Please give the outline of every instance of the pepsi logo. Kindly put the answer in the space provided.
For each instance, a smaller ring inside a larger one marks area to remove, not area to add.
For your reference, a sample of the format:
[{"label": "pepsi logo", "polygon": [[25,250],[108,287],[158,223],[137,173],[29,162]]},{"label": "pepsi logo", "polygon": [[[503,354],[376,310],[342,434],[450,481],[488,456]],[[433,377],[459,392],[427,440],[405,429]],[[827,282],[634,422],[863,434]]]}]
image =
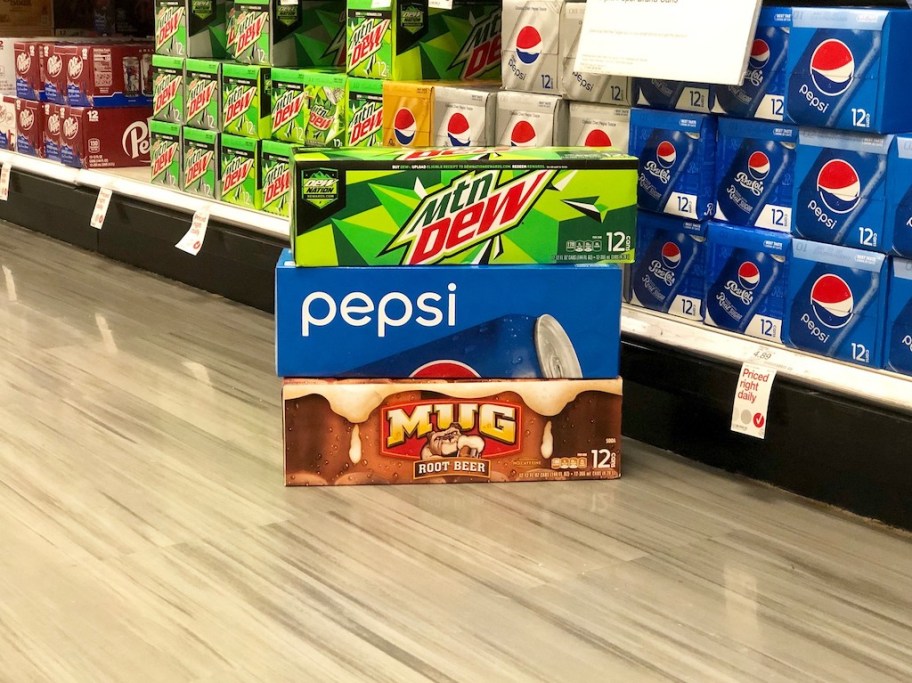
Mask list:
[{"label": "pepsi logo", "polygon": [[755,39],[753,43],[749,60],[749,65],[751,69],[758,70],[763,69],[769,61],[771,55],[771,51],[767,42],[761,39]]},{"label": "pepsi logo", "polygon": [[587,135],[582,146],[591,147],[612,147],[612,142],[608,134],[604,130],[596,128],[590,131]]},{"label": "pepsi logo", "polygon": [[760,281],[760,271],[756,264],[747,260],[739,267],[737,275],[741,286],[746,290],[752,290],[756,288]]},{"label": "pepsi logo", "polygon": [[841,159],[832,159],[823,166],[818,174],[817,183],[818,192],[823,203],[832,211],[839,214],[844,214],[853,210],[859,204],[861,187],[859,175],[852,165]]},{"label": "pepsi logo", "polygon": [[764,180],[769,174],[771,167],[769,158],[763,151],[756,151],[749,156],[748,165],[748,169],[751,176],[757,180]]},{"label": "pepsi logo", "polygon": [[430,362],[416,369],[411,375],[412,378],[427,379],[476,379],[480,378],[479,373],[469,366],[458,361],[452,360],[439,360]]},{"label": "pepsi logo", "polygon": [[823,325],[832,329],[842,328],[851,320],[854,308],[854,300],[851,290],[846,282],[838,276],[831,274],[825,274],[816,280],[812,287],[810,296],[812,308],[817,318]]},{"label": "pepsi logo", "polygon": [[811,57],[810,68],[812,78],[815,85],[822,94],[830,96],[840,95],[848,89],[853,79],[855,68],[854,56],[846,44],[836,39],[829,39],[822,42],[816,49]]},{"label": "pepsi logo", "polygon": [[666,242],[663,246],[661,252],[661,259],[666,268],[673,270],[679,266],[681,261],[681,251],[677,244],[670,242]]},{"label": "pepsi logo", "polygon": [[537,137],[536,132],[532,124],[526,120],[520,120],[515,125],[512,130],[510,138],[510,145],[516,147],[534,147],[537,143]]},{"label": "pepsi logo", "polygon": [[542,49],[542,39],[538,30],[531,26],[525,26],[519,32],[516,39],[516,53],[521,62],[527,65],[533,64],[540,56]]},{"label": "pepsi logo", "polygon": [[400,145],[407,146],[414,141],[416,133],[416,120],[412,112],[407,107],[402,107],[396,113],[394,119],[394,132],[396,140]]},{"label": "pepsi logo", "polygon": [[667,169],[672,167],[676,161],[676,150],[673,144],[667,140],[661,142],[656,149],[656,158],[660,166]]},{"label": "pepsi logo", "polygon": [[459,147],[468,146],[471,144],[470,129],[469,123],[465,115],[460,112],[454,112],[447,123],[447,134],[450,146]]}]

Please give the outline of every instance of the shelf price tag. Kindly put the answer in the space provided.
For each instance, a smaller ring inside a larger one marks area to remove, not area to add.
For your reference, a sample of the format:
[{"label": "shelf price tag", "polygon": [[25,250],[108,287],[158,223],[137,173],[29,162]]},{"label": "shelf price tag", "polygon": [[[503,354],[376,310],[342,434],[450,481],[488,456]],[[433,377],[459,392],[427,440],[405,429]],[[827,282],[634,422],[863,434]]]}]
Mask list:
[{"label": "shelf price tag", "polygon": [[190,229],[175,246],[176,248],[194,256],[198,254],[202,247],[205,239],[209,217],[210,207],[207,205],[195,211]]},{"label": "shelf price tag", "polygon": [[100,230],[104,223],[113,193],[111,189],[107,188],[100,188],[90,223],[91,227]]},{"label": "shelf price tag", "polygon": [[8,199],[11,175],[12,166],[11,162],[4,162],[0,171],[0,201],[7,201]]},{"label": "shelf price tag", "polygon": [[429,0],[429,8],[436,9],[440,9],[451,10],[453,7],[453,0]]},{"label": "shelf price tag", "polygon": [[765,438],[770,393],[777,370],[751,362],[744,362],[739,377],[733,406],[731,430],[742,434],[761,439]]}]

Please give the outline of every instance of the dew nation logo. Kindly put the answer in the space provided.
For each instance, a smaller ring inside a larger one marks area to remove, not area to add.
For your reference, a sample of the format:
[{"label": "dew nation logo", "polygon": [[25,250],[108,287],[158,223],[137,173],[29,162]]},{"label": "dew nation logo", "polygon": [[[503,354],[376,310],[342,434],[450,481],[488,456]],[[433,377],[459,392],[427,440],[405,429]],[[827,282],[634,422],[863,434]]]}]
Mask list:
[{"label": "dew nation logo", "polygon": [[469,123],[465,115],[460,112],[454,112],[447,123],[447,136],[450,146],[457,147],[469,146],[471,144],[470,129]]},{"label": "dew nation logo", "polygon": [[749,60],[749,67],[753,70],[761,70],[766,66],[770,59],[771,55],[771,49],[767,42],[761,39],[756,39],[753,43]]},{"label": "dew nation logo", "polygon": [[841,159],[832,159],[823,165],[818,175],[817,182],[817,187],[820,198],[827,208],[838,214],[845,214],[856,208],[860,200],[860,191],[861,187],[859,175],[852,165]]},{"label": "dew nation logo", "polygon": [[542,38],[538,30],[531,26],[525,26],[519,32],[516,39],[516,52],[517,56],[522,63],[526,65],[531,65],[538,59],[542,51]]},{"label": "dew nation logo", "polygon": [[587,135],[583,143],[583,146],[590,147],[612,147],[612,142],[607,132],[602,129],[594,128]]},{"label": "dew nation logo", "polygon": [[680,249],[677,244],[670,242],[666,242],[663,246],[661,252],[661,259],[664,266],[671,270],[675,270],[680,264],[682,258]]},{"label": "dew nation logo", "polygon": [[532,124],[526,120],[520,120],[513,127],[510,137],[510,145],[516,147],[535,147],[537,144],[537,137],[536,132]]},{"label": "dew nation logo", "polygon": [[746,261],[739,267],[737,275],[741,287],[746,290],[754,290],[758,285],[761,278],[759,269],[756,264],[750,261]]},{"label": "dew nation logo", "polygon": [[416,133],[416,120],[413,113],[407,108],[403,107],[396,112],[394,119],[394,133],[396,141],[403,146],[408,146],[414,141]]},{"label": "dew nation logo", "polygon": [[854,56],[846,44],[836,39],[829,39],[822,42],[816,49],[811,57],[810,68],[812,80],[817,88],[823,95],[836,96],[845,92],[851,84],[854,75],[855,67]]},{"label": "dew nation logo", "polygon": [[813,311],[818,320],[825,326],[832,329],[838,329],[844,327],[852,319],[854,307],[854,300],[851,290],[846,282],[838,276],[831,274],[826,274],[817,279],[811,289],[810,299]]}]

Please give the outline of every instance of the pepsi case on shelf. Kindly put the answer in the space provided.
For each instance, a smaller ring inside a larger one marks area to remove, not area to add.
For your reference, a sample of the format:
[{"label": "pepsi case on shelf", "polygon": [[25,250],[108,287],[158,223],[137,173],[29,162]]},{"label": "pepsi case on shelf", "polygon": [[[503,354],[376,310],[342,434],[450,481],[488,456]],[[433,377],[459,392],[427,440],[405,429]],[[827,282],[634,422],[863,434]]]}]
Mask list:
[{"label": "pepsi case on shelf", "polygon": [[885,221],[886,233],[884,241],[884,248],[893,254],[912,259],[912,136],[895,136],[888,162],[886,198],[887,202]]},{"label": "pepsi case on shelf", "polygon": [[634,264],[630,267],[629,290],[626,297],[631,304],[692,320],[703,320],[703,304],[706,237],[706,224],[684,219],[639,212],[637,221],[638,247]]},{"label": "pepsi case on shelf", "polygon": [[433,82],[412,82],[384,81],[382,88],[382,132],[383,146],[400,147],[429,147],[432,141],[434,118],[434,94],[435,86]]},{"label": "pepsi case on shelf", "polygon": [[888,158],[892,137],[826,131],[811,129],[801,129],[796,159],[796,186],[794,195],[792,233],[796,236],[815,241],[879,251],[885,251],[886,178]]},{"label": "pepsi case on shelf", "polygon": [[434,90],[434,126],[433,145],[439,147],[489,146],[494,144],[497,90],[491,87],[437,86]]},{"label": "pepsi case on shelf", "polygon": [[845,9],[841,8],[794,8],[789,42],[787,66],[788,78],[786,108],[788,119],[802,125],[879,133],[894,133],[912,130],[912,91],[904,86],[912,69],[912,52],[908,44],[912,29],[912,13],[906,10]]},{"label": "pepsi case on shelf", "polygon": [[891,259],[889,295],[888,301],[885,351],[885,367],[890,370],[912,376],[912,260],[895,258]]},{"label": "pepsi case on shelf", "polygon": [[567,102],[558,96],[521,92],[503,92],[498,93],[496,106],[497,110],[495,126],[496,144],[519,147],[536,147],[563,146],[567,144]]},{"label": "pepsi case on shelf", "polygon": [[507,90],[547,94],[560,94],[561,62],[559,51],[560,19],[563,0],[504,0],[502,20],[501,65],[503,87]]},{"label": "pepsi case on shelf", "polygon": [[569,145],[577,147],[612,147],[624,153],[628,153],[630,126],[630,108],[606,105],[571,102],[569,106]]},{"label": "pepsi case on shelf", "polygon": [[433,268],[400,267],[394,272],[380,268],[297,268],[288,250],[282,253],[276,269],[276,355],[278,376],[312,377],[465,378],[517,379],[522,378],[615,378],[618,373],[620,327],[621,272],[617,266],[444,266]]},{"label": "pepsi case on shelf", "polygon": [[148,166],[150,162],[150,136],[148,122],[151,112],[150,107],[121,107],[85,108],[67,106],[61,124],[60,154],[62,163],[73,167],[91,169]]},{"label": "pepsi case on shelf", "polygon": [[789,269],[788,309],[783,326],[783,340],[787,345],[828,357],[877,368],[881,367],[887,292],[887,261],[885,255],[851,248],[796,239],[792,243],[792,256]]},{"label": "pepsi case on shelf", "polygon": [[560,88],[561,94],[572,101],[606,104],[629,107],[635,97],[632,78],[600,74],[586,74],[575,71],[575,65],[586,3],[572,1],[563,3],[560,20],[559,48],[562,67]]},{"label": "pepsi case on shelf", "polygon": [[717,184],[715,218],[734,224],[790,232],[792,219],[792,201],[798,128],[794,126],[758,121],[723,118],[719,120],[717,151]]},{"label": "pepsi case on shelf", "polygon": [[39,157],[44,157],[44,119],[43,104],[39,101],[19,98],[16,102],[16,123],[17,129],[16,133],[17,151],[22,154]]},{"label": "pepsi case on shelf", "polygon": [[713,112],[737,117],[782,121],[785,113],[786,66],[792,10],[784,7],[763,7],[761,11],[743,82],[738,85],[713,85],[714,103]]},{"label": "pepsi case on shelf", "polygon": [[638,205],[641,209],[698,220],[711,216],[714,211],[716,139],[717,126],[715,117],[698,114],[686,114],[635,108],[631,111],[630,142],[630,154],[639,158]]},{"label": "pepsi case on shelf", "polygon": [[707,238],[705,308],[704,322],[708,325],[780,343],[782,323],[785,312],[788,283],[788,268],[791,249],[791,236],[782,234],[710,221]]},{"label": "pepsi case on shelf", "polygon": [[714,89],[708,84],[658,79],[639,78],[634,80],[636,92],[636,105],[650,108],[691,112],[708,114],[714,109]]}]

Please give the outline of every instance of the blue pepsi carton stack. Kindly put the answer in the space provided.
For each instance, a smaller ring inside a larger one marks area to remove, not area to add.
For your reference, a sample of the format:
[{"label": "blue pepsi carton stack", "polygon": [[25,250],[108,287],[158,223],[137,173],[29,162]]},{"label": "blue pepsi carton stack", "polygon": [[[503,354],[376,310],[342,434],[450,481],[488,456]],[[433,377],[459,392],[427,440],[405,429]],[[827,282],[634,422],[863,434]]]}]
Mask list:
[{"label": "blue pepsi carton stack", "polygon": [[654,79],[641,78],[635,80],[636,95],[636,105],[655,109],[685,111],[699,113],[710,113],[715,108],[714,89],[707,84],[660,79]]},{"label": "blue pepsi carton stack", "polygon": [[912,260],[893,258],[891,265],[890,282],[887,317],[887,335],[885,345],[885,365],[887,369],[912,376]]},{"label": "blue pepsi carton stack", "polygon": [[897,136],[894,140],[888,162],[887,181],[887,206],[886,210],[884,248],[892,254],[912,259],[912,136]]},{"label": "blue pepsi carton stack", "polygon": [[717,157],[717,184],[715,218],[733,224],[789,232],[792,220],[792,195],[798,130],[795,126],[759,121],[722,118],[719,122]]},{"label": "blue pepsi carton stack", "polygon": [[785,314],[791,244],[791,236],[770,231],[740,227],[711,221],[708,225],[704,305],[705,309],[704,322],[708,325],[780,343],[783,318]]}]

